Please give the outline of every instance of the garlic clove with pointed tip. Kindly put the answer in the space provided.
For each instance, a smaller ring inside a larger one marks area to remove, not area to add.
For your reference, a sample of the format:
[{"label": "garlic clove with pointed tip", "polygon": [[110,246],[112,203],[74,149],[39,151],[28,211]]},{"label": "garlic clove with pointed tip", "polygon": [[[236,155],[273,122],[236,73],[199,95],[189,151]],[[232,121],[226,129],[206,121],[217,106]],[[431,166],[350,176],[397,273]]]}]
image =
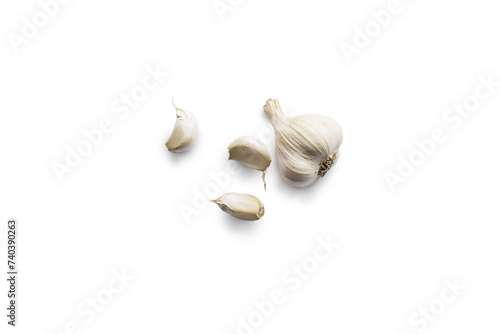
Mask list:
[{"label": "garlic clove with pointed tip", "polygon": [[271,163],[271,156],[266,146],[257,138],[249,136],[244,136],[238,138],[231,143],[228,148],[229,156],[229,160],[235,160],[249,167],[262,172],[262,179],[264,183],[264,188],[266,189],[265,175]]},{"label": "garlic clove with pointed tip", "polygon": [[222,211],[223,211],[234,217],[239,219],[252,221],[257,220],[263,217],[265,212],[264,206],[260,200],[256,197],[252,195],[247,194],[235,193],[227,193],[212,201],[218,205]]},{"label": "garlic clove with pointed tip", "polygon": [[196,119],[191,112],[182,110],[175,105],[172,99],[172,103],[176,110],[177,119],[172,133],[166,144],[165,144],[169,151],[175,153],[180,153],[188,151],[194,144],[196,140],[198,132],[198,127]]}]

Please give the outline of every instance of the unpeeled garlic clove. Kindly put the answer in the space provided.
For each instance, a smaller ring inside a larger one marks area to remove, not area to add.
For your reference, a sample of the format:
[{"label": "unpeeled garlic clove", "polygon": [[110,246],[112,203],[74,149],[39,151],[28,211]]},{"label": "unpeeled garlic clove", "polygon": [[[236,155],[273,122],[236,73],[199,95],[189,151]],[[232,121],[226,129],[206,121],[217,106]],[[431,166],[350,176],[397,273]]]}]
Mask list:
[{"label": "unpeeled garlic clove", "polygon": [[254,221],[259,219],[263,217],[265,212],[264,206],[260,200],[256,197],[252,195],[247,194],[235,193],[227,193],[211,202],[217,203],[221,210],[236,218],[244,220]]},{"label": "unpeeled garlic clove", "polygon": [[291,118],[285,116],[277,100],[270,99],[264,106],[264,110],[272,123],[276,136],[275,148],[278,168],[283,179],[293,187],[302,188],[307,188],[313,185],[319,178],[324,176],[327,172],[336,162],[339,155],[338,151],[343,139],[343,133],[339,124],[330,117],[317,114],[304,115]]},{"label": "unpeeled garlic clove", "polygon": [[193,146],[198,134],[198,127],[196,119],[192,113],[178,108],[174,104],[172,98],[172,103],[176,110],[177,119],[172,133],[169,139],[165,144],[169,151],[175,153],[181,153],[189,150]]},{"label": "unpeeled garlic clove", "polygon": [[267,170],[271,163],[271,156],[266,146],[257,138],[249,136],[244,136],[238,138],[231,143],[228,148],[229,156],[229,160],[235,160],[249,167],[262,172],[262,179],[264,183],[264,187],[266,190],[266,184],[265,177]]}]

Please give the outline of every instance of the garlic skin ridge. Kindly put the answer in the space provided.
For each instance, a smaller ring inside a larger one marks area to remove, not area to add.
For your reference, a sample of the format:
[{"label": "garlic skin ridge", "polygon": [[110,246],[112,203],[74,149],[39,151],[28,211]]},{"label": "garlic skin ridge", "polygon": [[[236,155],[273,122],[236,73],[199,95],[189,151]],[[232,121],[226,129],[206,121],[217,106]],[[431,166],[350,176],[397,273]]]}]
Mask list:
[{"label": "garlic skin ridge", "polygon": [[339,158],[339,148],[343,139],[342,129],[338,123],[328,116],[316,114],[303,115],[292,118],[285,116],[277,100],[269,99],[264,106],[264,110],[272,123],[276,137],[275,149],[278,168],[283,179],[291,186],[304,189],[314,185],[320,177],[323,177]]},{"label": "garlic skin ridge", "polygon": [[212,202],[217,204],[221,210],[238,219],[253,221],[258,220],[264,216],[265,211],[264,206],[260,200],[256,197],[252,195],[247,194],[235,193],[227,193],[212,201]]},{"label": "garlic skin ridge", "polygon": [[257,138],[249,136],[244,136],[238,138],[231,143],[228,148],[229,156],[229,160],[235,160],[249,167],[262,172],[262,179],[264,183],[264,188],[266,189],[265,175],[271,163],[271,156],[265,144]]},{"label": "garlic skin ridge", "polygon": [[175,153],[180,153],[185,152],[192,148],[196,140],[198,133],[198,127],[196,119],[191,112],[182,110],[175,105],[172,98],[172,103],[176,111],[177,119],[170,137],[165,144],[169,151]]}]

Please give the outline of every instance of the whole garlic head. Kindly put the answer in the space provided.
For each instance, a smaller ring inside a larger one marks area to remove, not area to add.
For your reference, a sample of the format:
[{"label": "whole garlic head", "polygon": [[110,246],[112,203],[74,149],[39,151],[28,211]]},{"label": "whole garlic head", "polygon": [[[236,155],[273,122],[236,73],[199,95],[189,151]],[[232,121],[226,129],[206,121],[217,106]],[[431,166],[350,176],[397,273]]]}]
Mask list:
[{"label": "whole garlic head", "polygon": [[198,134],[198,127],[196,119],[191,112],[182,110],[175,105],[172,99],[172,103],[176,109],[176,113],[177,119],[173,131],[169,139],[165,144],[169,151],[175,153],[181,153],[189,150],[193,146]]},{"label": "whole garlic head", "polygon": [[336,162],[339,155],[338,151],[343,139],[343,134],[340,125],[330,117],[316,114],[306,115],[290,118],[285,116],[277,100],[269,99],[265,105],[264,110],[272,123],[276,136],[275,148],[278,168],[283,179],[290,185],[297,188],[307,188],[315,184],[319,178],[324,176],[327,172]]}]

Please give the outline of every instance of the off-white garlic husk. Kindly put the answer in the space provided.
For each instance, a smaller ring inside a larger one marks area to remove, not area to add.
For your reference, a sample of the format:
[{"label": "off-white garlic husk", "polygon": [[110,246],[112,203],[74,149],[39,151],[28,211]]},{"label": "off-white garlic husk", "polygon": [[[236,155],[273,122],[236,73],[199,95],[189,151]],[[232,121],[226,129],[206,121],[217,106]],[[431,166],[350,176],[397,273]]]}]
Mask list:
[{"label": "off-white garlic husk", "polygon": [[191,112],[182,110],[175,105],[172,99],[172,103],[176,110],[177,119],[172,133],[169,139],[165,144],[169,151],[175,153],[181,153],[189,150],[193,145],[197,137],[198,131],[198,127],[196,119]]},{"label": "off-white garlic husk", "polygon": [[292,118],[285,116],[277,100],[269,99],[263,108],[272,124],[275,131],[276,139],[275,149],[278,168],[283,179],[292,186],[298,188],[309,188],[335,164],[339,155],[338,151],[343,139],[343,134],[340,125],[330,117],[317,114],[303,115]]},{"label": "off-white garlic husk", "polygon": [[257,138],[249,136],[244,136],[238,138],[231,143],[228,148],[229,156],[229,160],[235,160],[249,167],[262,172],[262,179],[264,183],[264,187],[266,190],[266,184],[265,177],[267,170],[271,163],[271,156],[266,146]]},{"label": "off-white garlic husk", "polygon": [[239,219],[253,221],[262,218],[265,212],[264,206],[260,200],[256,197],[248,194],[234,193],[227,193],[216,199],[211,201],[217,204],[221,210]]}]

